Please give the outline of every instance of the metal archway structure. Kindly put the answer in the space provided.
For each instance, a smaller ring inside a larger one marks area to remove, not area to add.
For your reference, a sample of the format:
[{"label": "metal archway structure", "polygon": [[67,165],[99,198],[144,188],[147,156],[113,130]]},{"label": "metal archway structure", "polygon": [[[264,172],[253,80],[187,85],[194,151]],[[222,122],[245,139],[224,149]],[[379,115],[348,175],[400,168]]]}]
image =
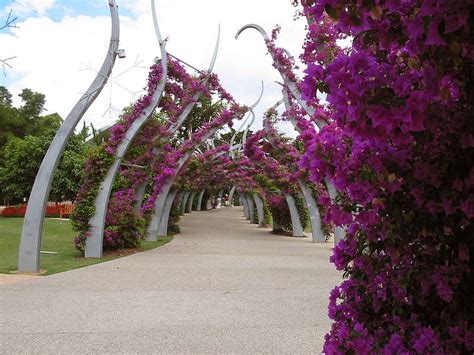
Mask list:
[{"label": "metal archway structure", "polygon": [[98,258],[102,257],[103,243],[103,237],[106,213],[112,187],[114,180],[123,158],[135,137],[151,116],[158,104],[165,87],[168,67],[168,56],[165,47],[165,43],[162,39],[156,14],[155,1],[151,0],[152,13],[155,32],[158,42],[161,54],[162,75],[156,88],[151,101],[142,114],[135,120],[127,131],[124,138],[117,148],[115,158],[104,179],[100,186],[98,195],[96,197],[95,207],[96,207],[95,213],[90,220],[90,235],[86,240],[85,253],[85,257]]},{"label": "metal archway structure", "polygon": [[120,28],[118,10],[115,0],[108,0],[110,10],[111,22],[111,32],[110,43],[103,63],[97,75],[87,90],[75,105],[57,132],[42,162],[38,172],[29,198],[21,236],[18,264],[18,270],[22,272],[39,273],[40,251],[45,211],[55,172],[68,141],[81,118],[101,92],[108,80],[113,68],[118,52],[120,33]]}]

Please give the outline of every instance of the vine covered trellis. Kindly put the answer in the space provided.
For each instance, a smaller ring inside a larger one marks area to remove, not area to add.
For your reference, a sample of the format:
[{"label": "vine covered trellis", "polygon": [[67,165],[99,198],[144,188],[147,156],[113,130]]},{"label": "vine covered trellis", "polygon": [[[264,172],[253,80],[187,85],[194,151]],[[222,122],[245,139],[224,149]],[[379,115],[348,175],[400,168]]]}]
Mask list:
[{"label": "vine covered trellis", "polygon": [[[207,201],[227,195],[231,205],[239,199],[248,220],[262,227],[272,224],[274,232],[302,236],[311,231],[313,242],[335,241],[331,260],[344,276],[343,282],[332,291],[329,300],[329,316],[334,321],[323,348],[326,353],[472,353],[474,349],[474,307],[470,301],[474,292],[473,264],[474,232],[473,104],[474,90],[474,7],[471,1],[409,1],[293,0],[299,16],[307,20],[307,34],[300,57],[305,66],[303,81],[298,77],[292,54],[276,45],[279,27],[268,36],[262,26],[246,25],[237,32],[237,38],[249,27],[260,32],[281,80],[282,99],[265,113],[262,129],[251,133],[255,106],[242,106],[222,87],[213,69],[218,45],[208,70],[189,70],[186,63],[167,52],[154,17],[161,57],[149,70],[146,94],[126,109],[108,133],[108,139],[91,153],[84,169],[83,184],[78,194],[72,224],[78,233],[74,245],[88,257],[102,257],[102,249],[137,247],[144,238],[152,241],[168,233],[168,226],[174,226],[179,214],[207,208]],[[40,170],[27,211],[20,249],[19,271],[38,271],[42,223],[50,184],[48,180],[75,125],[108,79],[118,50],[118,18],[115,2],[109,1],[112,18],[111,42],[101,74],[62,126]],[[299,136],[291,141],[276,129],[279,121],[289,121]],[[232,124],[249,113],[238,130]],[[226,125],[230,132],[218,133]]]}]

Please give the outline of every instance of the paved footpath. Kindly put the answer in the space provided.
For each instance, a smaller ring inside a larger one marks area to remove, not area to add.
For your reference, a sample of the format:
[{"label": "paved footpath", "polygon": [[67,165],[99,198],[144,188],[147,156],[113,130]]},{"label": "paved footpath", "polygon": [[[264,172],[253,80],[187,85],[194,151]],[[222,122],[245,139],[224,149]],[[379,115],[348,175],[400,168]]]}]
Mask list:
[{"label": "paved footpath", "polygon": [[194,212],[185,216],[180,223],[182,232],[170,243],[160,248],[109,262],[50,276],[31,279],[0,287],[0,354],[25,353],[301,353],[319,353],[322,347],[324,335],[331,327],[327,315],[327,301],[330,290],[340,281],[340,276],[328,261],[331,251],[331,244],[320,245],[311,243],[308,238],[293,238],[270,235],[268,229],[258,228],[245,220],[241,208],[235,208],[208,212]]}]

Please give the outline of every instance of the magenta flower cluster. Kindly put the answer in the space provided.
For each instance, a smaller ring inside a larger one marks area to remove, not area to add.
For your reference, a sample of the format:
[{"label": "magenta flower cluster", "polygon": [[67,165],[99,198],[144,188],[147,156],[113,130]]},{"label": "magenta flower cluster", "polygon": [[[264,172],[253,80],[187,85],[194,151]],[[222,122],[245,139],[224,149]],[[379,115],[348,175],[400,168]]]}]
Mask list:
[{"label": "magenta flower cluster", "polygon": [[[329,124],[320,131],[308,128],[299,136],[307,148],[299,164],[315,183],[331,181],[340,193],[336,205],[325,198],[331,222],[345,228],[347,235],[337,246],[331,259],[338,269],[343,271],[347,279],[330,294],[329,316],[335,321],[323,347],[326,353],[373,353],[396,354],[424,353],[451,354],[472,353],[474,349],[474,309],[470,300],[473,294],[474,204],[474,136],[472,128],[474,85],[474,38],[472,30],[474,7],[472,3],[441,0],[415,1],[380,1],[302,0],[302,12],[310,24],[304,52],[301,57],[307,66],[304,82],[300,86],[303,98],[318,104],[317,92],[326,94],[326,103],[320,103],[312,120],[323,117]],[[335,40],[352,39],[352,47],[340,49]]]}]

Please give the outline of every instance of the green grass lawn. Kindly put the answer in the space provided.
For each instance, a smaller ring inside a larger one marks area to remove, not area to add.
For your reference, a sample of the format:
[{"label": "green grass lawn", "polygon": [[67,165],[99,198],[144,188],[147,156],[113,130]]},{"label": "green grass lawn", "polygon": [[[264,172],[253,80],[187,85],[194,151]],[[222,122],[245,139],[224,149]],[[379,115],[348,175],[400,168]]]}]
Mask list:
[{"label": "green grass lawn", "polygon": [[[43,275],[48,275],[78,268],[118,258],[119,256],[107,256],[101,259],[86,259],[81,257],[81,253],[74,248],[73,239],[75,234],[72,228],[69,220],[49,219],[45,219],[41,251],[57,252],[57,254],[49,254],[41,253],[40,268],[47,271]],[[17,269],[18,255],[23,218],[0,218],[0,273],[9,273]],[[164,237],[155,242],[142,241],[142,246],[143,250],[150,250],[165,244],[171,241],[172,237]]]}]

